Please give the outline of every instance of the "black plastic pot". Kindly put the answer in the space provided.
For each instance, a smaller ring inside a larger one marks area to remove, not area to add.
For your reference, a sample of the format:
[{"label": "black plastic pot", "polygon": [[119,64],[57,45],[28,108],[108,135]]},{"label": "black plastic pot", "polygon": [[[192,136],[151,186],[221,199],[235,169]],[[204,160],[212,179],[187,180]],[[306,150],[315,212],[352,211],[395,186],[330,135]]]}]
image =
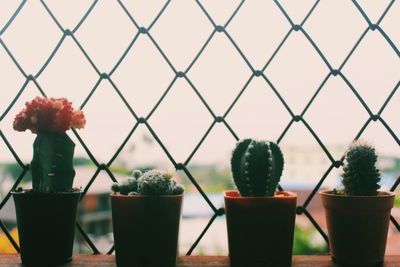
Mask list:
[{"label": "black plastic pot", "polygon": [[21,257],[22,263],[27,265],[42,266],[52,266],[62,264],[72,260],[72,256],[78,203],[81,195],[80,191],[75,192],[49,193],[16,192],[12,192],[16,210],[17,223],[20,243]]},{"label": "black plastic pot", "polygon": [[117,265],[125,267],[175,267],[178,255],[178,241],[183,195],[153,196],[135,196],[117,195],[111,195],[113,228],[116,258]]}]

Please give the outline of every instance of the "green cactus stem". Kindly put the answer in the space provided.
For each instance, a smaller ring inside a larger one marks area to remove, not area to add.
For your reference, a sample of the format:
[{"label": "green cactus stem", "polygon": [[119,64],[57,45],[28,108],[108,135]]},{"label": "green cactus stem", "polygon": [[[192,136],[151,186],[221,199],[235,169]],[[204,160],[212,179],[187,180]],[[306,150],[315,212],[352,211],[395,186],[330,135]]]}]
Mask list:
[{"label": "green cactus stem", "polygon": [[44,132],[38,134],[33,145],[33,158],[31,162],[32,184],[34,191],[46,193],[65,192],[72,190],[73,180],[75,176],[75,172],[73,168],[73,158],[75,145],[66,133],[48,133]]},{"label": "green cactus stem", "polygon": [[370,196],[377,195],[378,191],[377,191],[380,187],[379,183],[381,175],[379,170],[376,167],[377,155],[375,149],[369,145],[365,144],[357,143],[350,147],[346,154],[346,161],[345,165],[343,169],[344,172],[342,176],[343,178],[342,183],[344,187],[344,194],[348,195],[363,196]]},{"label": "green cactus stem", "polygon": [[284,161],[282,153],[279,147],[276,143],[267,141],[259,141],[251,139],[245,139],[238,142],[232,154],[231,163],[232,172],[234,181],[242,197],[270,196],[274,196],[278,184],[283,171]]}]

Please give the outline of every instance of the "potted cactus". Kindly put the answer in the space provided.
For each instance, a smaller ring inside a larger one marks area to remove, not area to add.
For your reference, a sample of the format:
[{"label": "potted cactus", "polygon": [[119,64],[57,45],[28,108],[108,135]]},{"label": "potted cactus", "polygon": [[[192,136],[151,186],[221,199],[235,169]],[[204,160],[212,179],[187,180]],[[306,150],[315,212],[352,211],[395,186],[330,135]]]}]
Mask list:
[{"label": "potted cactus", "polygon": [[320,192],[322,203],[325,209],[330,245],[331,255],[333,260],[340,264],[355,266],[373,266],[381,264],[384,259],[390,214],[394,201],[394,193],[390,192],[378,191],[381,173],[376,167],[377,156],[374,148],[367,144],[357,142],[350,146],[345,156],[345,164],[343,169],[342,182],[345,189],[325,191]]},{"label": "potted cactus", "polygon": [[62,264],[71,260],[74,237],[78,203],[81,195],[81,191],[72,187],[75,174],[73,166],[73,157],[75,145],[65,132],[72,127],[77,128],[83,128],[85,124],[85,118],[82,111],[73,109],[70,102],[64,98],[45,98],[37,97],[30,102],[26,102],[26,107],[15,118],[13,127],[17,131],[24,131],[28,129],[33,133],[37,135],[33,145],[33,158],[30,165],[30,169],[32,176],[32,189],[25,190],[20,187],[12,193],[15,205],[20,244],[21,259],[24,264],[42,266]]},{"label": "potted cactus", "polygon": [[291,266],[295,215],[297,195],[287,191],[276,191],[283,169],[284,161],[282,153],[278,145],[272,142],[249,139],[245,139],[238,142],[232,154],[231,165],[233,178],[238,190],[234,190],[225,192],[225,204],[229,249],[230,263],[232,267],[255,266],[278,266],[282,267]]},{"label": "potted cactus", "polygon": [[118,266],[159,267],[157,266],[175,267],[178,255],[178,238],[183,196],[183,186],[178,184],[172,179],[172,175],[155,170],[151,170],[144,173],[138,170],[134,170],[131,178],[129,178],[118,184],[118,183],[112,185],[113,194],[111,196],[113,226],[116,260]]}]

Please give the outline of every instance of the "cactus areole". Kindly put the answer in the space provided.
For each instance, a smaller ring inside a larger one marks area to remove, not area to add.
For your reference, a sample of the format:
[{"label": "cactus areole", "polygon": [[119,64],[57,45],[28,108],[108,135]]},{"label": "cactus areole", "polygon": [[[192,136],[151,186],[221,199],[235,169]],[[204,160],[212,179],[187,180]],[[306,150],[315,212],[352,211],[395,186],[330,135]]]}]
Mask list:
[{"label": "cactus areole", "polygon": [[37,135],[33,145],[33,158],[31,163],[32,185],[34,192],[48,193],[65,192],[72,191],[73,180],[75,175],[73,167],[73,158],[75,145],[65,132],[72,127],[80,129],[85,126],[85,118],[82,111],[73,109],[70,102],[64,98],[43,98],[37,97],[33,100],[26,103],[26,107],[16,116],[13,126],[16,131],[24,131],[28,129],[33,133]]},{"label": "cactus areole", "polygon": [[232,174],[235,183],[242,197],[261,197],[266,196],[270,197],[274,196],[278,184],[283,171],[284,161],[282,153],[279,147],[276,143],[268,141],[261,141],[250,139],[245,139],[238,142],[232,154],[231,163]]}]

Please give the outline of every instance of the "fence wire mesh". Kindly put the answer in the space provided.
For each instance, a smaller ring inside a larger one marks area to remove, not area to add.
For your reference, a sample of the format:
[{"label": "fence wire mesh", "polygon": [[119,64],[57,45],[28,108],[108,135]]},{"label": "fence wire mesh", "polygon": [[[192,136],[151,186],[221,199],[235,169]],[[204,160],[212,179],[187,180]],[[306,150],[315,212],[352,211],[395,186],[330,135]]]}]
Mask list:
[{"label": "fence wire mesh", "polygon": [[[45,0],[39,0],[43,8],[62,34],[56,45],[43,65],[34,73],[26,72],[13,53],[13,47],[9,47],[2,37],[7,31],[25,7],[28,0],[22,0],[14,12],[4,25],[0,25],[0,45],[18,69],[24,80],[22,87],[17,91],[13,99],[0,117],[0,122],[6,117],[29,85],[34,85],[40,95],[46,96],[46,91],[40,84],[38,80],[65,42],[70,38],[85,58],[97,75],[97,79],[90,92],[79,107],[84,110],[103,81],[107,79],[135,122],[131,129],[119,147],[107,162],[100,162],[91,151],[84,139],[73,129],[73,133],[97,169],[84,189],[83,196],[87,193],[98,176],[100,172],[105,171],[113,182],[117,181],[110,167],[116,159],[141,124],[146,127],[175,168],[186,174],[195,187],[214,212],[209,222],[188,251],[187,255],[191,254],[217,217],[224,215],[224,209],[214,205],[188,167],[192,159],[217,124],[223,124],[236,141],[240,138],[235,129],[226,119],[246,90],[253,79],[260,79],[267,84],[270,89],[290,116],[290,121],[276,141],[280,143],[291,127],[297,124],[303,124],[311,135],[319,145],[329,159],[330,165],[305,201],[297,207],[297,213],[306,216],[327,242],[329,238],[307,209],[311,201],[329,174],[336,168],[341,168],[343,161],[343,156],[336,160],[305,116],[314,102],[318,97],[330,78],[334,76],[340,77],[368,115],[367,119],[353,139],[358,140],[372,123],[381,123],[396,143],[400,145],[399,137],[381,115],[392,99],[399,87],[400,81],[392,89],[378,112],[374,113],[347,76],[341,71],[370,31],[377,31],[399,58],[400,52],[395,43],[381,26],[382,22],[395,3],[395,0],[390,1],[376,22],[368,16],[357,0],[351,2],[365,22],[365,28],[348,54],[337,68],[331,63],[313,38],[303,26],[317,11],[320,0],[315,1],[302,20],[298,22],[289,15],[281,1],[275,0],[274,3],[289,25],[287,32],[261,69],[254,67],[229,30],[229,26],[235,19],[240,12],[246,0],[241,0],[224,24],[218,24],[201,0],[194,0],[199,9],[212,27],[212,30],[198,52],[185,69],[177,69],[152,33],[153,26],[159,23],[159,19],[170,6],[171,0],[166,1],[148,26],[142,26],[136,21],[135,16],[128,9],[124,0],[115,0],[132,25],[135,31],[128,46],[110,71],[104,72],[96,65],[78,37],[79,30],[89,16],[93,14],[95,7],[101,0],[94,0],[83,16],[73,29],[65,28]],[[177,161],[167,148],[157,132],[151,124],[150,119],[178,80],[184,80],[193,91],[213,119],[208,128],[193,150],[184,162]],[[328,69],[326,75],[300,113],[295,113],[278,88],[265,72],[276,57],[288,39],[295,31],[303,35]],[[216,35],[221,35],[232,45],[251,73],[247,80],[226,111],[221,114],[217,113],[206,100],[202,92],[188,74]],[[147,114],[139,114],[129,102],[122,91],[113,80],[113,75],[130,51],[135,49],[135,44],[139,39],[144,37],[148,38],[175,75],[156,103]],[[11,191],[16,189],[29,170],[30,166],[23,162],[4,132],[0,128],[0,137],[14,158],[21,168],[21,172],[9,192],[0,203],[0,211],[9,199]],[[77,229],[94,254],[100,254],[99,249],[78,222]],[[18,246],[1,219],[0,227],[18,252]],[[391,216],[392,223],[400,232],[400,224]],[[400,176],[390,189],[394,191],[400,183]],[[113,253],[114,248],[110,247],[108,254]]]}]

